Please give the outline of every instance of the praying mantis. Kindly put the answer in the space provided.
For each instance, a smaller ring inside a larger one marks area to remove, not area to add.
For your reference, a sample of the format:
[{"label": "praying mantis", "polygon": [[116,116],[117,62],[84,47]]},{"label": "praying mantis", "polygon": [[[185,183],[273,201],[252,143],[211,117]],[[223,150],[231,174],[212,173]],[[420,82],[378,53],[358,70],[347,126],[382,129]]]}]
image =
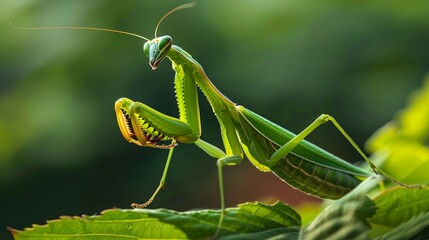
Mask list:
[{"label": "praying mantis", "polygon": [[[166,177],[175,147],[180,143],[193,143],[210,156],[217,159],[221,212],[217,230],[214,236],[219,234],[224,217],[225,206],[222,169],[226,166],[233,166],[241,163],[245,155],[258,170],[266,172],[272,172],[279,178],[293,187],[313,196],[325,199],[336,199],[340,198],[356,187],[364,178],[380,175],[405,187],[416,187],[403,184],[390,177],[370,161],[370,160],[334,118],[326,114],[322,114],[297,135],[246,108],[233,102],[220,91],[216,87],[206,74],[202,66],[187,52],[180,47],[173,44],[172,38],[168,35],[157,37],[157,30],[163,19],[175,11],[194,6],[190,3],[175,8],[162,17],[155,29],[155,39],[149,39],[133,33],[102,28],[80,27],[43,27],[30,29],[77,29],[113,32],[130,35],[145,40],[143,51],[148,58],[150,67],[155,71],[164,59],[170,60],[175,74],[174,83],[179,111],[179,118],[166,115],[140,102],[125,98],[117,100],[114,107],[119,128],[123,136],[128,142],[141,146],[169,150],[165,167],[158,187],[148,201],[142,204],[132,203],[132,208],[143,208],[148,206],[155,198],[164,185]],[[370,170],[353,165],[313,144],[305,140],[307,136],[320,126],[330,121],[351,144],[368,164],[372,170]],[[209,103],[219,123],[223,145],[223,150],[201,139],[201,122],[198,97],[197,93],[198,89],[202,91]]]},{"label": "praying mantis", "polygon": [[[241,163],[245,155],[256,168],[265,172],[272,172],[289,185],[306,193],[320,198],[337,199],[343,196],[353,189],[365,178],[381,174],[383,176],[405,187],[417,187],[403,184],[390,177],[370,161],[364,153],[334,118],[326,114],[322,114],[299,134],[295,134],[244,107],[233,102],[218,90],[208,77],[203,68],[190,54],[178,46],[172,44],[173,40],[169,35],[157,37],[157,30],[160,22],[167,16],[176,10],[192,6],[182,5],[168,13],[159,21],[155,31],[155,38],[151,40],[141,37],[147,41],[142,48],[148,58],[150,66],[154,71],[165,58],[170,59],[175,74],[174,82],[179,113],[179,118],[166,115],[142,103],[124,97],[116,101],[115,110],[119,127],[124,138],[129,142],[139,146],[166,149],[170,149],[160,184],[152,196],[145,204],[131,204],[135,208],[144,208],[152,202],[159,191],[164,185],[166,176],[172,155],[177,143],[194,143],[206,153],[217,160],[221,205],[221,214],[215,236],[219,234],[224,216],[223,212],[225,208],[222,170],[224,166],[233,166]],[[313,131],[321,125],[330,121],[350,143],[370,166],[372,171],[351,164],[309,142],[304,139]],[[210,104],[220,126],[223,143],[224,151],[213,145],[201,139],[201,128],[197,88],[201,90]],[[170,141],[167,145],[161,143],[166,141]]]}]

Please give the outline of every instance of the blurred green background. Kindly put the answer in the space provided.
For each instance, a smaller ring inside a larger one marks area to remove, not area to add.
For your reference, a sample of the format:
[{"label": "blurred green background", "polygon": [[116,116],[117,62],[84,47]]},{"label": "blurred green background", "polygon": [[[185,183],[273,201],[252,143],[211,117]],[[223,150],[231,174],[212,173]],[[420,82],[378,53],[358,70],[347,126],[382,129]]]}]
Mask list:
[{"label": "blurred green background", "polygon": [[[141,40],[122,35],[87,31],[20,31],[9,27],[9,21],[18,26],[84,26],[105,27],[133,32],[152,38],[156,22],[168,11],[186,1],[134,0],[120,3],[113,1],[66,1],[2,0],[0,7],[0,238],[10,238],[5,226],[21,229],[66,215],[94,214],[111,207],[127,208],[131,202],[145,202],[158,184],[168,151],[137,147],[125,141],[119,131],[113,109],[114,102],[122,96],[143,102],[167,114],[177,116],[171,65],[166,59],[156,71],[151,70],[143,53]],[[322,113],[332,114],[361,146],[372,133],[393,117],[396,111],[404,107],[410,92],[419,87],[429,68],[429,1],[423,0],[407,3],[402,1],[299,1],[218,0],[214,1],[199,1],[197,7],[179,12],[167,18],[160,27],[159,34],[171,34],[175,43],[189,52],[200,62],[215,85],[232,100],[295,132],[300,131]],[[219,199],[215,160],[207,156],[195,146],[182,144],[176,149],[165,188],[150,207],[183,210],[195,208],[219,208]],[[246,201],[278,199],[294,205],[317,200],[291,189],[272,174],[258,172],[247,160],[239,166],[225,169],[226,199],[228,207]],[[310,136],[310,140],[344,158],[356,163],[360,158],[332,126],[325,126]],[[204,139],[221,147],[219,127],[204,96],[200,95]]]}]

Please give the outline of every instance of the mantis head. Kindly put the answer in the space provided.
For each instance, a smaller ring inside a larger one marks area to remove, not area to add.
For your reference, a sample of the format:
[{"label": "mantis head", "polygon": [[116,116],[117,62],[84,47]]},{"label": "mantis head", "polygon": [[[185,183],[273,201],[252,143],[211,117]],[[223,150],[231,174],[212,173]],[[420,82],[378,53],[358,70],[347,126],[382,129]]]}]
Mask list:
[{"label": "mantis head", "polygon": [[149,64],[154,71],[158,66],[161,61],[166,57],[172,45],[172,39],[170,36],[166,35],[164,36],[158,37],[152,40],[147,41],[144,45],[143,47],[144,53],[148,56],[149,60]]},{"label": "mantis head", "polygon": [[185,4],[181,5],[171,10],[162,17],[159,21],[155,29],[155,37],[153,40],[149,40],[144,44],[143,48],[144,52],[149,58],[149,64],[154,71],[157,68],[159,64],[167,55],[172,45],[172,38],[168,35],[157,37],[158,29],[161,23],[165,18],[173,13],[178,11],[182,9],[191,8],[195,6],[197,2],[192,2]]}]

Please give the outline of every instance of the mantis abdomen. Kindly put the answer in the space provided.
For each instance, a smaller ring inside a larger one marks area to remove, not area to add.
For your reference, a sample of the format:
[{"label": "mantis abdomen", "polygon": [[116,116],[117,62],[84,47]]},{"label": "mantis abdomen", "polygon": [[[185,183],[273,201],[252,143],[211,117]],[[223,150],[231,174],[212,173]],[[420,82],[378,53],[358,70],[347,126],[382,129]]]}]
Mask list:
[{"label": "mantis abdomen", "polygon": [[298,189],[306,193],[320,198],[337,199],[343,196],[357,186],[361,181],[349,174],[335,170],[309,162],[293,154],[289,154],[275,165],[270,167],[271,171],[277,175],[281,179],[293,187]]}]

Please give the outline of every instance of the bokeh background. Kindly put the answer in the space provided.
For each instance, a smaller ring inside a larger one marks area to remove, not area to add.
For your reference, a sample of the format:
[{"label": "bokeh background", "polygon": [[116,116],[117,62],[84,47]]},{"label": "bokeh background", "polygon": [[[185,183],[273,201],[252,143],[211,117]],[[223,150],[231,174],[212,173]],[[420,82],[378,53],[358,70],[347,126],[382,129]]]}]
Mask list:
[{"label": "bokeh background", "polygon": [[[156,22],[168,11],[186,1],[133,0],[119,3],[115,1],[86,1],[2,0],[0,7],[0,239],[11,238],[5,226],[20,229],[65,215],[96,214],[105,209],[114,207],[127,208],[130,203],[146,201],[158,184],[168,151],[137,147],[125,141],[119,131],[113,109],[114,102],[122,96],[143,102],[167,114],[177,116],[173,84],[174,72],[166,59],[156,71],[152,71],[142,51],[143,41],[128,36],[99,32],[77,31],[23,31],[10,28],[9,21],[18,26],[84,26],[105,27],[133,32],[152,38]],[[219,0],[215,1],[199,1],[197,7],[181,11],[169,17],[161,24],[159,35],[170,34],[175,44],[184,48],[200,62],[216,86],[228,97],[294,132],[300,131],[322,113],[332,114],[361,146],[372,133],[388,121],[406,104],[409,93],[418,88],[429,69],[429,2],[425,0],[412,1],[350,1]],[[218,183],[215,161],[193,145],[181,144],[175,151],[165,188],[150,207],[182,210],[219,207]],[[242,165],[225,169],[226,200],[229,207],[247,201],[279,199],[296,206],[316,199],[291,189],[272,174],[258,172],[247,160]],[[309,139],[341,157],[356,163],[360,158],[335,129],[328,125],[317,130]],[[200,95],[204,139],[221,147],[219,127],[204,96]]]}]

